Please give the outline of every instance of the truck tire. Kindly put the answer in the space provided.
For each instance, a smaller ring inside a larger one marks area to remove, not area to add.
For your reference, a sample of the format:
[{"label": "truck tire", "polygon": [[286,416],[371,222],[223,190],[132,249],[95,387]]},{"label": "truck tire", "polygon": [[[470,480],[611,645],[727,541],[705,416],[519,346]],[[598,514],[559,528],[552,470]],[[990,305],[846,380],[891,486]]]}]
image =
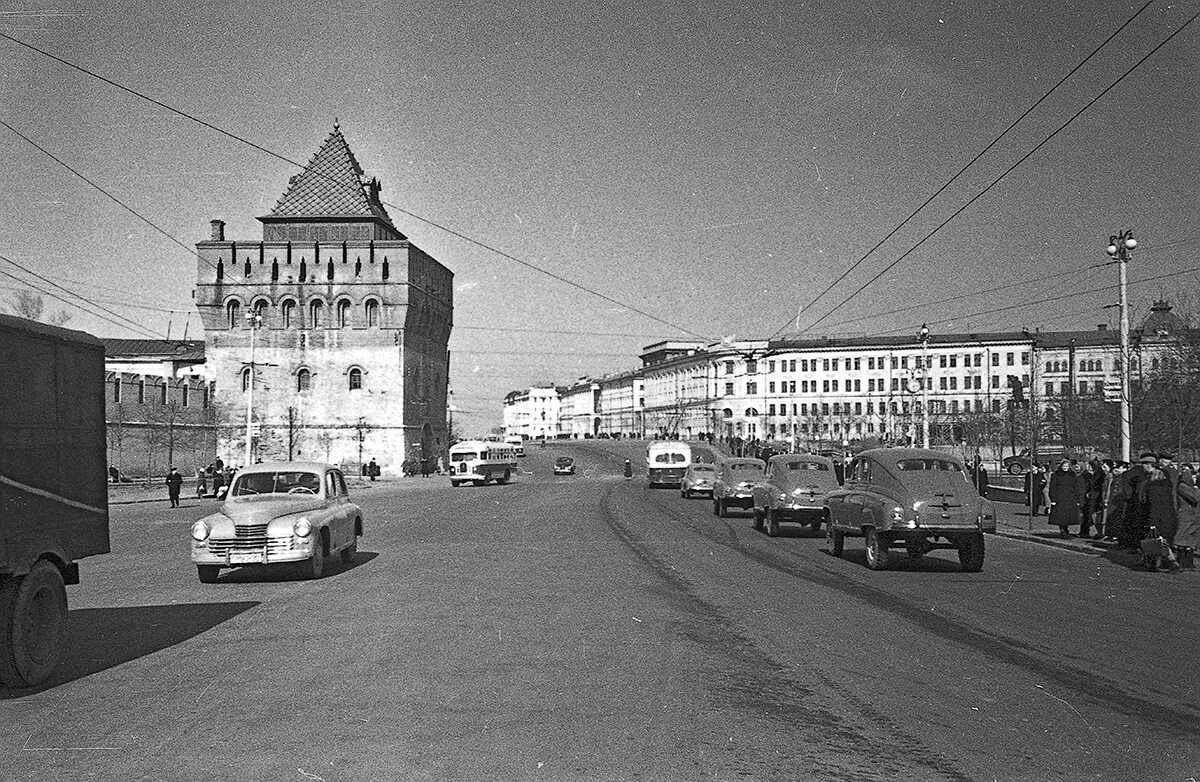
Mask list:
[{"label": "truck tire", "polygon": [[965,536],[959,540],[959,559],[963,572],[980,572],[983,568],[985,553],[984,537],[982,533],[975,533]]},{"label": "truck tire", "polygon": [[872,570],[877,571],[887,569],[890,563],[890,553],[887,546],[880,538],[875,528],[869,528],[866,533],[866,558],[867,566]]},{"label": "truck tire", "polygon": [[207,584],[216,583],[220,570],[220,566],[210,565],[197,565],[197,573],[199,582]]},{"label": "truck tire", "polygon": [[510,470],[505,470],[502,477],[495,481],[499,484],[507,484],[510,480]]},{"label": "truck tire", "polygon": [[0,586],[0,683],[14,687],[29,687],[40,683],[49,677],[61,659],[67,611],[67,597],[61,573],[53,564],[40,559],[26,576],[4,579]]},{"label": "truck tire", "polygon": [[841,557],[844,549],[844,534],[840,531],[835,529],[831,521],[826,524],[826,539],[827,549],[832,556]]}]

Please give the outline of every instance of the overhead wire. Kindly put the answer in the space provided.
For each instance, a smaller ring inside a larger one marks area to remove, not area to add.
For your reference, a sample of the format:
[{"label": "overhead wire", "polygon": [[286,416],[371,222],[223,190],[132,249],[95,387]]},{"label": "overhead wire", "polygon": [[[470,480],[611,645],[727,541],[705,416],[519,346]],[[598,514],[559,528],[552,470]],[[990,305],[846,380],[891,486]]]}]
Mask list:
[{"label": "overhead wire", "polygon": [[[82,305],[64,298],[51,290],[17,276],[1,268],[0,274],[53,299],[113,325],[127,329],[131,328],[138,332],[149,335],[155,339],[160,339],[161,335],[150,331],[142,326],[102,307],[91,305],[100,312],[87,309]],[[7,262],[27,273],[34,274],[19,264],[0,254],[0,260]],[[67,293],[78,298],[86,304],[87,300],[67,290]]]},{"label": "overhead wire", "polygon": [[1178,35],[1200,16],[1199,11],[1136,62],[1103,90],[1074,113],[1053,132],[1007,168],[986,187],[953,212],[920,240],[856,289],[800,333],[804,333],[810,331],[884,275],[927,241],[952,220],[989,192],[1014,170],[1057,136],[1142,64]]},{"label": "overhead wire", "polygon": [[[631,305],[483,242],[443,224],[413,212],[393,203],[380,200],[383,204],[394,209],[398,212],[473,245],[572,287],[673,329],[708,341],[713,338],[675,324],[647,311]],[[10,41],[134,96],[248,146],[276,159],[303,169],[305,165],[286,156],[134,89],[21,40],[0,32],[0,38]],[[349,186],[319,172],[313,172],[349,190]]]}]

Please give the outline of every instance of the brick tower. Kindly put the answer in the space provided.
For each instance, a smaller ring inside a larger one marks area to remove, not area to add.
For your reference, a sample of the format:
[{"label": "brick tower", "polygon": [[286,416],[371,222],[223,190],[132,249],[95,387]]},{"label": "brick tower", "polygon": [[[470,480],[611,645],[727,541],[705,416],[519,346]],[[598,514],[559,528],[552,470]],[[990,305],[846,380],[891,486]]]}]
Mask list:
[{"label": "brick tower", "polygon": [[258,218],[263,224],[262,241],[227,240],[222,220],[212,220],[212,238],[198,243],[196,302],[206,334],[206,361],[216,382],[215,400],[218,416],[218,454],[233,465],[246,462],[246,409],[252,395],[251,459],[326,460],[356,474],[361,463],[375,459],[384,472],[399,474],[403,460],[434,459],[447,447],[448,338],[452,327],[452,273],[395,229],[379,197],[380,183],[368,181],[337,125],[302,171],[293,177],[270,214]]}]

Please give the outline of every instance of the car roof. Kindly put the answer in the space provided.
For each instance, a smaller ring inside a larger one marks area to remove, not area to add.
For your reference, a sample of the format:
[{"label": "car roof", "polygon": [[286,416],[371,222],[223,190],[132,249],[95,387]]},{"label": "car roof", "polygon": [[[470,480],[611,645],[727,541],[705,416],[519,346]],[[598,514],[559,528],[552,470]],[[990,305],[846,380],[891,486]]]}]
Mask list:
[{"label": "car roof", "polygon": [[730,456],[721,460],[720,464],[723,466],[730,466],[734,464],[746,464],[756,466],[760,468],[765,468],[765,463],[763,460],[751,457],[734,457]]},{"label": "car roof", "polygon": [[769,459],[769,464],[773,464],[781,462],[789,463],[792,462],[813,462],[832,466],[832,460],[826,457],[813,454],[790,453],[775,455]]},{"label": "car roof", "polygon": [[325,463],[312,461],[272,461],[252,465],[238,469],[238,474],[285,472],[314,472],[322,475],[326,470],[340,470],[336,466]]},{"label": "car roof", "polygon": [[963,460],[955,454],[931,449],[913,448],[878,448],[864,451],[857,456],[868,457],[885,464],[893,464],[898,461],[908,459],[939,459],[961,464]]}]

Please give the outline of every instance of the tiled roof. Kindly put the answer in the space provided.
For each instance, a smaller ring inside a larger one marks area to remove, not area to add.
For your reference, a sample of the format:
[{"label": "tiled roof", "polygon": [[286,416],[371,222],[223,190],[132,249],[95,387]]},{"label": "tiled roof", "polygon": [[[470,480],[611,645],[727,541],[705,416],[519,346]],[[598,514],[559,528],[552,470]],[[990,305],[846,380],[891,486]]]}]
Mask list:
[{"label": "tiled roof", "polygon": [[377,198],[378,182],[364,182],[362,170],[336,123],[333,130],[307,164],[302,172],[291,177],[288,187],[268,217],[342,217],[380,219],[390,224],[390,219]]}]

